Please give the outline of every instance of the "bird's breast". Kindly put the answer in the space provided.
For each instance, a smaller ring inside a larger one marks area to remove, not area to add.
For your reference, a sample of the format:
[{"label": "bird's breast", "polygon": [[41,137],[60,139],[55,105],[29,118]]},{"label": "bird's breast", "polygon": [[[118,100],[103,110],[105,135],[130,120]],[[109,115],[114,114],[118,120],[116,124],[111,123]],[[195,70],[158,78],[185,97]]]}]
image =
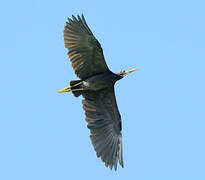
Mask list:
[{"label": "bird's breast", "polygon": [[108,74],[99,74],[101,75],[96,75],[89,78],[83,82],[83,84],[87,89],[96,91],[99,90],[104,89],[113,85],[116,81],[116,80],[112,75]]}]

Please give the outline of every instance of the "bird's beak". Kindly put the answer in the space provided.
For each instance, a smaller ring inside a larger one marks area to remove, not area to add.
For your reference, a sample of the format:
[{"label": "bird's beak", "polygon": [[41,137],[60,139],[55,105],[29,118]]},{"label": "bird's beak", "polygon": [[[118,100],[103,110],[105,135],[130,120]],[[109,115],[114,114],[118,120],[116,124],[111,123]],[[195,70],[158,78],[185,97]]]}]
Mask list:
[{"label": "bird's beak", "polygon": [[60,93],[66,92],[70,92],[71,91],[70,87],[67,87],[58,91]]},{"label": "bird's beak", "polygon": [[137,68],[127,71],[125,71],[125,75],[126,75],[133,72],[137,70],[139,70],[139,68]]}]

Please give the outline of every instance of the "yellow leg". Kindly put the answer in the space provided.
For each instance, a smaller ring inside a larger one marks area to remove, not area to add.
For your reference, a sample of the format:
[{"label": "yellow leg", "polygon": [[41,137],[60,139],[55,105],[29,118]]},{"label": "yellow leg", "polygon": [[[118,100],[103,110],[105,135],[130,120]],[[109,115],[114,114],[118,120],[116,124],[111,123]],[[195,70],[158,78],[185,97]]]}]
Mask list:
[{"label": "yellow leg", "polygon": [[66,88],[70,89],[79,85],[83,84],[83,81],[82,81],[78,83],[73,85],[73,86],[68,87]]},{"label": "yellow leg", "polygon": [[83,81],[80,82],[72,86],[73,87],[77,86],[84,83],[83,82]]},{"label": "yellow leg", "polygon": [[80,91],[87,90],[85,88],[81,88],[79,89],[74,89],[69,91]]},{"label": "yellow leg", "polygon": [[65,88],[61,90],[57,91],[60,93],[67,92],[76,91],[80,91],[87,90],[85,88],[75,89],[71,90],[70,87],[66,87],[68,88]]},{"label": "yellow leg", "polygon": [[83,81],[80,82],[72,86],[68,87],[65,88],[58,91],[59,93],[66,92],[82,90],[86,90],[82,88],[80,89],[79,89],[75,90],[77,89],[72,90],[70,89],[77,86],[83,83]]}]

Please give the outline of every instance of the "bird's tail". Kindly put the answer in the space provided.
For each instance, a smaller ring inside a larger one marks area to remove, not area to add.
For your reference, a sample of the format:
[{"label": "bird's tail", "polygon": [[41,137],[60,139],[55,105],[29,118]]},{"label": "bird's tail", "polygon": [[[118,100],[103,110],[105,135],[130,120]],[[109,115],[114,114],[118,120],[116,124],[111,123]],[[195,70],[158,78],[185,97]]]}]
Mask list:
[{"label": "bird's tail", "polygon": [[75,97],[77,97],[81,95],[81,91],[72,91],[72,90],[79,89],[82,87],[81,84],[82,80],[73,80],[71,81],[70,82],[71,90],[73,94],[74,94]]}]

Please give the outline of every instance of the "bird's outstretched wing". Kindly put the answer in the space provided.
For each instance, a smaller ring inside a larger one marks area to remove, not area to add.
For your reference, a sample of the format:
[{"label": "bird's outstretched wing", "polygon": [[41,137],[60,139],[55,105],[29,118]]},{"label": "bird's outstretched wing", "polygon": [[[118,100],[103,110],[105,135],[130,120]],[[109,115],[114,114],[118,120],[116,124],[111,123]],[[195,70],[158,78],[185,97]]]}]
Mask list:
[{"label": "bird's outstretched wing", "polygon": [[86,120],[88,123],[88,127],[90,130],[91,135],[90,136],[93,145],[98,157],[101,157],[102,161],[106,163],[104,164],[112,169],[114,165],[115,171],[117,168],[118,160],[120,164],[123,168],[122,144],[121,125],[121,119],[119,111],[117,105],[114,92],[114,85],[113,87],[94,92],[95,91],[83,91],[82,94],[85,99],[82,101],[83,105],[83,109],[85,110]]},{"label": "bird's outstretched wing", "polygon": [[89,28],[85,20],[83,14],[81,17],[77,15],[77,19],[75,16],[72,16],[73,19],[68,18],[68,22],[66,22],[66,25],[64,29],[64,39],[65,47],[69,50],[68,54],[70,59],[72,63],[72,66],[77,76],[83,80],[93,75],[101,73],[108,71],[108,67],[107,66],[103,55],[103,51],[100,44],[94,36],[90,29]]}]

